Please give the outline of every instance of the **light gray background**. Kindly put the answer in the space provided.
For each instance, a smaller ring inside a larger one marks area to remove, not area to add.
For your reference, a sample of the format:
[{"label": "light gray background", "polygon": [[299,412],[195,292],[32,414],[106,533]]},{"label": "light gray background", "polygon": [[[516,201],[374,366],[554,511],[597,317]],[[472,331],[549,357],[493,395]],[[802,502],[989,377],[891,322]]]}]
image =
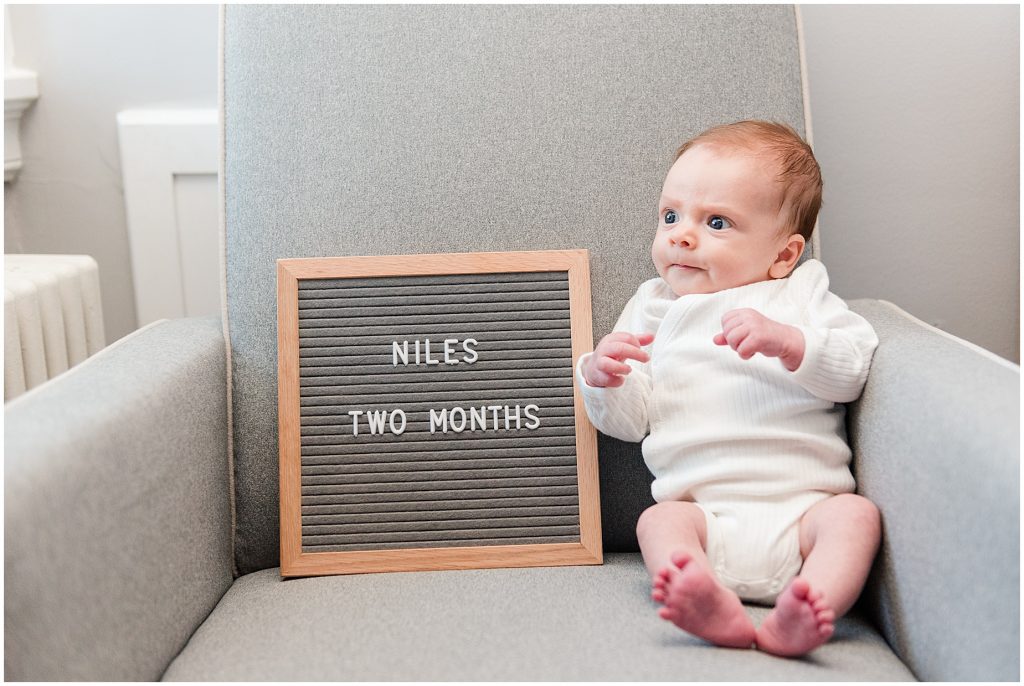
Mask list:
[{"label": "light gray background", "polygon": [[915,316],[1015,361],[1019,361],[1019,8],[1010,6],[845,6],[802,6],[815,148],[825,179],[824,207],[820,215],[822,253],[836,292],[845,297],[873,297],[891,300]]},{"label": "light gray background", "polygon": [[[1019,358],[1019,10],[1016,6],[847,6],[803,5],[815,148],[826,179],[821,242],[836,293],[846,298],[877,297],[891,300],[916,316],[1017,362]],[[16,184],[5,184],[5,252],[64,252],[92,254],[100,265],[107,338],[111,342],[135,329],[135,317],[115,118],[121,109],[151,106],[216,107],[217,11],[215,6],[45,6],[9,5],[18,66],[38,71],[41,97],[24,118],[22,131],[24,167]]]}]

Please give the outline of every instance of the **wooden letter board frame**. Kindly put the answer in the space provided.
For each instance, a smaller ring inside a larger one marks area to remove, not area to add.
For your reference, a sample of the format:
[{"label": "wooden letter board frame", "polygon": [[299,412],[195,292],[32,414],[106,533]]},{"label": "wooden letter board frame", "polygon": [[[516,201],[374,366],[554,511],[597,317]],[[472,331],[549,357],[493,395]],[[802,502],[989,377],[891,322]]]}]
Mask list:
[{"label": "wooden letter board frame", "polygon": [[495,275],[525,272],[566,272],[568,276],[572,358],[573,367],[565,370],[570,376],[580,356],[592,350],[591,301],[587,250],[550,251],[288,259],[277,260],[278,290],[278,348],[280,472],[280,535],[281,575],[285,577],[377,572],[600,564],[602,560],[596,433],[586,414],[579,390],[573,382],[572,403],[574,408],[576,463],[579,504],[579,542],[514,545],[479,545],[314,552],[302,551],[302,430],[300,415],[299,281],[307,279],[342,279],[384,277],[484,274]]}]

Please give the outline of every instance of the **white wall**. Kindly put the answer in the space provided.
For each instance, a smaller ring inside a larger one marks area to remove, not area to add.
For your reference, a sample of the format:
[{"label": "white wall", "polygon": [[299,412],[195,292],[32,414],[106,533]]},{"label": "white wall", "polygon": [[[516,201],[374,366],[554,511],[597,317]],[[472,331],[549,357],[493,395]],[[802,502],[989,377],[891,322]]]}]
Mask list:
[{"label": "white wall", "polygon": [[825,6],[802,6],[815,150],[825,178],[824,206],[819,221],[823,259],[829,267],[833,290],[843,297],[876,297],[893,301],[915,316],[1019,363],[1019,223],[1019,8],[1015,6]]},{"label": "white wall", "polygon": [[136,319],[115,115],[119,110],[162,104],[185,107],[217,107],[218,8],[214,5],[197,6],[121,5],[106,6],[10,5],[9,9],[17,65],[38,72],[40,98],[22,119],[22,145],[24,165],[16,182],[5,185],[5,252],[79,253],[92,255],[99,263],[107,342],[111,342],[134,330]]},{"label": "white wall", "polygon": [[[1019,11],[1016,6],[874,6],[803,6],[815,143],[826,181],[821,241],[836,292],[845,297],[877,297],[891,300],[921,318],[1017,362],[1019,358]],[[15,6],[10,7],[19,66],[38,71],[42,97],[25,116],[23,135],[25,166],[14,187],[5,187],[5,252],[79,252],[93,255],[100,264],[109,342],[133,330],[135,317],[115,121],[117,110],[162,104],[207,107],[216,105],[217,9],[213,6]]]}]

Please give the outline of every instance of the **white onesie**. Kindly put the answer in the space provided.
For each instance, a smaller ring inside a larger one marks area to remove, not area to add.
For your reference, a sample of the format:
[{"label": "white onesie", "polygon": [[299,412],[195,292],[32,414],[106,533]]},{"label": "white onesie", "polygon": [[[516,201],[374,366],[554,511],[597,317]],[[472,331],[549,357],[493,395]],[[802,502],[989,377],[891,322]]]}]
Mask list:
[{"label": "white onesie", "polygon": [[[721,581],[746,600],[771,603],[801,567],[798,530],[800,518],[812,505],[835,494],[852,492],[855,484],[848,465],[852,454],[845,441],[844,404],[860,396],[878,339],[869,323],[828,290],[828,276],[821,262],[809,259],[787,278],[761,282],[713,293],[676,296],[660,277],[643,283],[621,314],[614,331],[655,333],[654,342],[645,348],[652,358],[645,365],[629,359],[632,370],[620,388],[594,388],[585,383],[580,367],[589,354],[582,357],[575,371],[589,417],[600,431],[625,441],[641,441],[645,462],[655,477],[651,490],[655,501],[693,501],[704,510],[708,527],[707,554]],[[732,348],[713,343],[726,311],[751,307],[770,319],[799,327],[807,343],[801,367],[790,373],[778,359],[759,355],[744,361]]]}]

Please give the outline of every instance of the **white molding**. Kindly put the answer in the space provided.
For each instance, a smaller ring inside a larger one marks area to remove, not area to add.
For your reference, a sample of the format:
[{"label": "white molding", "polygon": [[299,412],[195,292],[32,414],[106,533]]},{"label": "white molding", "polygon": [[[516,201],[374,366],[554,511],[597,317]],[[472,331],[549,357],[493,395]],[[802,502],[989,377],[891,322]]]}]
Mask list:
[{"label": "white molding", "polygon": [[[804,116],[805,137],[808,145],[814,150],[814,141],[812,117],[810,101],[810,92],[803,19],[800,4],[794,5],[801,80],[801,86]],[[817,217],[811,236],[811,251],[814,258],[822,261],[820,234],[820,226]]]},{"label": "white molding", "polygon": [[199,110],[131,110],[120,112],[117,117],[138,326],[142,326],[157,319],[189,316],[175,196],[175,176],[183,174],[218,174],[218,110],[212,108]]},{"label": "white molding", "polygon": [[22,115],[38,99],[38,87],[36,73],[19,69],[5,70],[5,81],[4,102],[5,108],[4,153],[5,158],[4,177],[5,183],[14,181],[23,165],[20,132]]},{"label": "white molding", "polygon": [[5,113],[4,146],[5,165],[4,178],[5,183],[14,181],[23,165],[21,151],[20,128],[22,115],[39,98],[38,81],[36,72],[13,66],[15,61],[11,23],[7,6],[4,10],[5,33],[4,96]]}]

